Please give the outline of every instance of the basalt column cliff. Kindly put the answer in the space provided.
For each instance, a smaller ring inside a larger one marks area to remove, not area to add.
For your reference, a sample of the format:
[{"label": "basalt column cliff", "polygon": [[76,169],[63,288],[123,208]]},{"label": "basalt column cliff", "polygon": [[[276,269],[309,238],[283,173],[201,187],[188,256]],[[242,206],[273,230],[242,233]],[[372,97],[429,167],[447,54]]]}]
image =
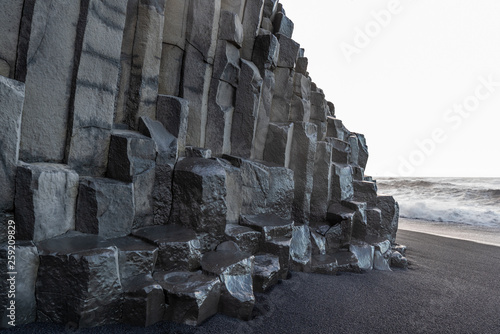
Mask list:
[{"label": "basalt column cliff", "polygon": [[390,263],[404,265],[404,259],[394,243],[398,221],[398,206],[392,197],[377,195],[376,183],[364,174],[368,153],[364,135],[349,131],[335,115],[334,106],[311,80],[307,71],[308,60],[297,42],[292,39],[293,24],[278,0],[1,0],[0,5],[0,191],[1,247],[0,313],[2,327],[9,327],[15,304],[15,325],[36,321],[61,323],[87,327],[119,322],[145,326],[164,320],[197,325],[218,312],[243,319],[251,319],[256,293],[264,291],[293,271],[334,274],[344,271],[390,270]]}]

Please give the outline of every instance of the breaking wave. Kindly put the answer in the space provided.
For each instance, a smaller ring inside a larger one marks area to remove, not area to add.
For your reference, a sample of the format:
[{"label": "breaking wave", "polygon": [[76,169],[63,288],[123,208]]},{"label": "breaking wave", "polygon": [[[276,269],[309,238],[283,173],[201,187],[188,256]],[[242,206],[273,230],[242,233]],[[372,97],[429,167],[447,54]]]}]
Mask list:
[{"label": "breaking wave", "polygon": [[500,178],[388,178],[376,180],[380,192],[394,196],[399,203],[401,217],[434,221],[466,224],[470,225],[490,227],[500,227]]}]

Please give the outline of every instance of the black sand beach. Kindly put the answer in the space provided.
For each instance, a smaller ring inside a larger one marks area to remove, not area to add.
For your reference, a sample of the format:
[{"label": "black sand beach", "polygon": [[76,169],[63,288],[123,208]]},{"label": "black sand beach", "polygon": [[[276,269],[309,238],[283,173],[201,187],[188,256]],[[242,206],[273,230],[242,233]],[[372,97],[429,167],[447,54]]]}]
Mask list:
[{"label": "black sand beach", "polygon": [[292,278],[274,287],[268,294],[257,294],[256,318],[251,321],[245,322],[219,315],[212,318],[198,328],[163,323],[146,328],[138,328],[121,325],[116,325],[78,331],[60,326],[41,324],[33,324],[11,331],[17,333],[63,333],[68,332],[91,333],[454,333],[500,333],[500,247],[404,230],[399,230],[397,242],[408,246],[407,256],[411,263],[409,270],[395,270],[391,272],[372,271],[364,274],[345,274],[333,276],[293,273]]}]

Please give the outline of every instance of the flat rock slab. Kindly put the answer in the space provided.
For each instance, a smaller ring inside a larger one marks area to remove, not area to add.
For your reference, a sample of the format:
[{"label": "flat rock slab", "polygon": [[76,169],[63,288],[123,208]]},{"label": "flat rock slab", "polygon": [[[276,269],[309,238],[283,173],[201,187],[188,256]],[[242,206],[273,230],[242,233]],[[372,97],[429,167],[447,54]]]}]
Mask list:
[{"label": "flat rock slab", "polygon": [[249,216],[243,214],[240,219],[240,225],[250,227],[258,231],[262,232],[264,242],[272,240],[276,238],[291,238],[294,224],[293,220],[283,219],[275,215],[271,214],[261,214],[257,215],[253,215]]},{"label": "flat rock slab", "polygon": [[164,289],[152,278],[151,274],[144,274],[122,281],[123,287],[123,304],[122,321],[131,325],[145,327],[149,326],[164,320],[166,307]]},{"label": "flat rock slab", "polygon": [[205,275],[200,272],[184,272],[158,272],[154,274],[154,279],[161,285],[165,292],[166,300],[168,307],[166,311],[166,320],[195,326],[201,323],[217,313],[221,291],[221,283],[219,278]]},{"label": "flat rock slab", "polygon": [[338,224],[342,222],[343,220],[352,219],[353,216],[355,212],[356,211],[351,209],[347,207],[346,207],[339,203],[334,203],[329,206],[327,214],[327,221],[328,221],[333,224]]},{"label": "flat rock slab", "polygon": [[118,249],[118,254],[120,277],[123,280],[144,274],[152,274],[158,255],[158,247],[153,244],[132,236],[126,236],[108,240],[113,243]]},{"label": "flat rock slab", "polygon": [[153,243],[158,246],[158,259],[154,270],[194,270],[200,267],[200,244],[194,231],[185,227],[178,225],[165,225],[163,226],[156,226],[146,227],[133,231],[133,235],[145,240]]},{"label": "flat rock slab", "polygon": [[358,260],[354,254],[350,252],[346,251],[342,251],[331,254],[323,254],[313,255],[312,262],[311,271],[315,273],[334,275],[343,272],[360,272],[358,264]]},{"label": "flat rock slab", "polygon": [[261,251],[279,256],[280,267],[279,278],[282,279],[287,279],[290,268],[290,256],[291,238],[276,238],[266,242],[261,246]]},{"label": "flat rock slab", "polygon": [[118,321],[121,315],[121,298],[122,288],[118,272],[118,250],[111,242],[94,235],[88,235],[77,232],[69,232],[62,236],[43,241],[37,244],[40,257],[40,263],[36,285],[38,314],[38,320],[60,323],[73,323],[80,327],[92,327],[112,323]]},{"label": "flat rock slab", "polygon": [[278,256],[270,254],[260,254],[255,256],[254,264],[253,281],[254,292],[264,292],[269,289],[273,286],[278,283],[279,277],[280,265]]}]

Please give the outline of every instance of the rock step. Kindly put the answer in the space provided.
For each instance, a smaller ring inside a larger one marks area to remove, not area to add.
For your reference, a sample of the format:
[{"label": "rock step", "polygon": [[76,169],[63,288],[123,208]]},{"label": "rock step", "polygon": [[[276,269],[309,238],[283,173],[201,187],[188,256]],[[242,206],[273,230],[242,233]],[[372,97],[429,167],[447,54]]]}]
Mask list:
[{"label": "rock step", "polygon": [[259,245],[261,234],[261,232],[255,230],[249,227],[235,224],[226,224],[225,234],[228,240],[235,242],[241,250],[248,253],[253,254],[257,253],[259,249]]},{"label": "rock step", "polygon": [[164,320],[196,326],[217,313],[219,302],[221,295],[221,282],[218,277],[204,275],[201,271],[193,272],[180,271],[170,272],[159,271],[154,274],[154,279],[163,289],[165,296],[165,301],[168,305],[165,312]]},{"label": "rock step", "polygon": [[229,241],[219,245],[216,251],[209,252],[204,254],[201,261],[201,265],[204,273],[218,277],[222,283],[220,300],[219,305],[219,311],[226,315],[246,320],[250,319],[255,302],[255,297],[253,293],[253,280],[252,276],[254,269],[254,256],[248,254],[241,251],[235,243]]},{"label": "rock step", "polygon": [[250,227],[257,231],[262,232],[262,241],[267,242],[279,238],[291,238],[294,224],[293,220],[283,219],[273,214],[259,214],[257,215],[242,215],[240,218],[240,225]]},{"label": "rock step", "polygon": [[255,256],[254,264],[253,281],[253,287],[255,292],[264,292],[269,289],[273,286],[278,283],[279,278],[280,266],[279,257],[275,255],[269,254],[259,254]]},{"label": "rock step", "polygon": [[357,258],[352,252],[346,251],[340,251],[333,254],[321,254],[313,255],[312,258],[311,271],[315,273],[333,275],[343,272],[358,272],[360,271]]},{"label": "rock step", "polygon": [[134,230],[132,234],[137,237],[154,244],[158,247],[158,258],[155,267],[155,271],[160,270],[166,271],[181,270],[193,271],[199,268],[201,255],[200,250],[200,243],[195,232],[188,228],[178,225],[171,224],[171,225],[150,226]]}]

